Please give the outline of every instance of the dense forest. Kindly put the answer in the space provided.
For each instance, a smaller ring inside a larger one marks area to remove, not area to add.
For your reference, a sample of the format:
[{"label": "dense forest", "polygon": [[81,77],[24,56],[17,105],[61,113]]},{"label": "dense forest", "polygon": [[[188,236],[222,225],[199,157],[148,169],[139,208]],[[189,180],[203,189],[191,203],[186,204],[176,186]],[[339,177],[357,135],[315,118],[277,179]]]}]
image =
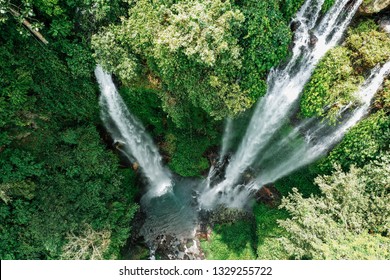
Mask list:
[{"label": "dense forest", "polygon": [[[275,67],[286,64],[293,57],[294,33],[299,27],[294,20],[305,0],[66,0],[0,0],[0,259],[149,259],[150,249],[140,233],[145,213],[141,205],[141,198],[148,183],[136,160],[127,161],[102,121],[99,99],[101,92],[93,71],[98,63],[112,75],[121,97],[129,110],[143,125],[157,147],[163,162],[175,176],[203,180],[215,164],[220,149],[227,120],[235,121],[230,138],[230,156],[239,146],[257,104],[267,93],[269,76]],[[206,223],[194,237],[200,246],[199,258],[212,259],[390,259],[390,76],[387,72],[364,117],[321,157],[285,175],[258,191],[250,208],[240,209],[223,205],[201,214]],[[390,0],[363,0],[339,42],[320,58],[302,92],[294,115],[281,130],[281,135],[288,135],[294,124],[314,118],[335,127],[343,122],[341,111],[351,111],[362,103],[356,93],[369,78],[371,70],[386,64],[390,59]],[[321,6],[318,18],[325,17],[337,3],[358,1],[308,1]],[[168,259],[169,248],[158,248],[153,258]],[[311,44],[317,44],[315,35],[310,35]]]}]

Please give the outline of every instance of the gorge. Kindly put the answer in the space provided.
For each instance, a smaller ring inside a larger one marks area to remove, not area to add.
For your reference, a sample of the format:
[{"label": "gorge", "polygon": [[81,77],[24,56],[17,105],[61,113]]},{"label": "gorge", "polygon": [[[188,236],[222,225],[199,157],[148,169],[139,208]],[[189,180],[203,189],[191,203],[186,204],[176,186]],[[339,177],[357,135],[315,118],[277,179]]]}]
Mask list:
[{"label": "gorge", "polygon": [[[296,114],[300,96],[316,65],[327,52],[339,43],[362,1],[338,0],[325,15],[321,15],[323,1],[307,0],[298,12],[292,22],[296,27],[291,54],[287,62],[271,70],[267,80],[268,89],[266,95],[259,100],[237,150],[233,151],[229,148],[234,120],[227,119],[218,163],[210,169],[208,176],[204,179],[181,178],[173,174],[163,165],[159,153],[141,123],[129,112],[116,89],[109,74],[105,73],[101,66],[96,67],[95,74],[100,86],[101,92],[100,102],[103,122],[113,138],[120,143],[121,150],[130,160],[138,162],[143,173],[148,180],[147,191],[141,199],[141,206],[147,217],[141,232],[151,248],[157,237],[163,235],[172,235],[179,239],[194,238],[199,222],[198,211],[210,211],[221,205],[231,208],[242,208],[250,206],[253,196],[262,186],[271,183],[312,162],[323,156],[340,141],[345,133],[367,114],[374,95],[379,89],[390,70],[390,62],[374,68],[355,94],[360,100],[358,104],[349,104],[339,109],[339,120],[336,124],[316,118],[307,119],[291,125],[290,119]],[[223,180],[216,180],[215,175],[223,167]],[[287,135],[280,132],[287,124],[289,128]],[[249,174],[249,179],[243,180],[243,174]]]}]

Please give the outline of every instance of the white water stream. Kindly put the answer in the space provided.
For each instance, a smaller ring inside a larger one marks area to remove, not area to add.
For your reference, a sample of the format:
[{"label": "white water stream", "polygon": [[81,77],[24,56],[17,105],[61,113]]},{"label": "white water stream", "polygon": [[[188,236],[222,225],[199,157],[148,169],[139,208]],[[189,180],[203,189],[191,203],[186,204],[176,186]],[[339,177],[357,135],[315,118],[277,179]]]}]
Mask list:
[{"label": "white water stream", "polygon": [[[214,182],[214,177],[230,148],[234,131],[233,121],[227,119],[219,162],[216,167],[211,167],[208,177],[202,182],[173,179],[172,173],[163,166],[158,150],[140,122],[129,112],[117,91],[110,75],[97,66],[95,73],[101,89],[100,103],[102,110],[102,120],[114,139],[119,143],[119,147],[131,161],[137,161],[149,183],[149,190],[142,204],[148,216],[143,229],[144,236],[150,239],[158,233],[170,234],[187,237],[193,235],[197,220],[196,210],[203,209],[212,209],[221,203],[231,207],[244,207],[252,193],[267,183],[272,182],[315,160],[324,155],[339,141],[347,131],[366,115],[373,97],[390,71],[390,62],[374,69],[369,77],[356,94],[361,97],[361,105],[353,110],[345,110],[341,124],[332,126],[317,119],[304,120],[293,128],[289,133],[280,139],[275,138],[294,112],[304,85],[308,82],[315,67],[324,54],[339,42],[362,0],[352,2],[348,0],[338,0],[328,13],[321,17],[320,12],[324,0],[307,0],[295,17],[294,21],[298,26],[295,32],[292,54],[288,62],[271,71],[268,77],[268,90],[265,96],[259,100],[241,143],[227,165],[223,181]],[[243,182],[242,177],[250,169],[252,178]],[[188,185],[187,191],[182,191]]]},{"label": "white water stream", "polygon": [[[315,66],[325,53],[337,44],[341,38],[362,0],[355,1],[351,6],[348,0],[338,0],[326,15],[319,21],[320,12],[324,0],[307,0],[298,13],[293,21],[299,25],[294,36],[294,45],[291,58],[287,64],[271,71],[268,77],[268,90],[265,96],[259,101],[249,124],[245,135],[227,167],[225,180],[216,186],[203,190],[200,200],[204,208],[213,208],[220,198],[222,194],[226,194],[237,182],[245,171],[253,164],[255,160],[267,145],[277,131],[283,126],[295,107],[304,86],[310,78]],[[225,139],[231,135],[225,135]]]},{"label": "white water stream", "polygon": [[112,80],[111,75],[103,71],[103,69],[98,65],[95,70],[95,75],[99,84],[101,92],[100,101],[101,113],[101,117],[107,129],[115,140],[119,149],[128,157],[130,161],[138,163],[143,173],[149,181],[149,195],[152,197],[162,195],[171,189],[171,174],[169,170],[163,167],[160,154],[152,139],[147,133],[141,122],[136,119],[129,111],[119,94]]}]

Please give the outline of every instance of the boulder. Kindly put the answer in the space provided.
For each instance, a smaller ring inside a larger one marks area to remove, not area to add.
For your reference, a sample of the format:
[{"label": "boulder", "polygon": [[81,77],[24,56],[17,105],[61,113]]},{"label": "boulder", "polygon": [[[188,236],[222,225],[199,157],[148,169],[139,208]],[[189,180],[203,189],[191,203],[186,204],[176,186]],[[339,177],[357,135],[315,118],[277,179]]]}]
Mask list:
[{"label": "boulder", "polygon": [[291,31],[294,32],[300,27],[301,23],[300,21],[292,21],[290,27]]},{"label": "boulder", "polygon": [[309,45],[312,47],[314,47],[318,41],[318,39],[314,33],[313,32],[309,32],[310,39],[309,40]]},{"label": "boulder", "polygon": [[134,162],[132,165],[132,169],[135,171],[137,171],[139,167],[139,163],[138,162]]},{"label": "boulder", "polygon": [[386,16],[388,17],[384,17],[379,20],[379,24],[381,29],[382,30],[388,33],[389,35],[390,33],[390,16]]},{"label": "boulder", "polygon": [[255,194],[255,198],[257,202],[263,203],[268,205],[272,207],[277,207],[275,206],[279,205],[281,196],[279,192],[272,183],[270,183],[261,187]]},{"label": "boulder", "polygon": [[368,15],[372,14],[377,13],[387,8],[390,8],[390,0],[370,0],[366,1],[363,1],[363,2],[359,8],[359,12],[362,14]]}]

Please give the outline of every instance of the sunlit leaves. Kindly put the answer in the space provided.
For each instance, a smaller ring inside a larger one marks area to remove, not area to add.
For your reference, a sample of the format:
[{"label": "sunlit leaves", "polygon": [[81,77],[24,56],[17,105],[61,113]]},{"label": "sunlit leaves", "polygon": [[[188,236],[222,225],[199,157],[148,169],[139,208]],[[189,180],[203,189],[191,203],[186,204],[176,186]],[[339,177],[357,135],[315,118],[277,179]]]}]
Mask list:
[{"label": "sunlit leaves", "polygon": [[384,63],[390,59],[390,38],[388,34],[371,29],[370,31],[359,33],[361,34],[351,34],[346,41],[346,45],[352,52],[352,57],[356,65],[365,68],[372,68],[379,63]]},{"label": "sunlit leaves", "polygon": [[244,20],[244,16],[238,9],[234,9],[229,1],[214,1],[206,0],[204,1],[184,1],[174,5],[169,9],[164,9],[160,12],[164,14],[164,22],[163,24],[166,28],[161,29],[156,40],[157,47],[166,47],[170,52],[183,51],[188,57],[193,59],[208,66],[214,66],[217,60],[222,59],[221,63],[240,64],[239,60],[241,49],[238,44],[238,40],[235,36],[236,29],[240,28]]},{"label": "sunlit leaves", "polygon": [[287,252],[297,258],[326,259],[387,259],[389,255],[390,242],[388,235],[390,228],[390,202],[389,187],[390,182],[389,155],[384,153],[378,160],[367,165],[360,169],[352,166],[348,173],[343,172],[338,165],[330,176],[319,176],[314,180],[320,188],[322,195],[305,198],[295,189],[288,197],[283,198],[281,207],[285,208],[292,217],[285,220],[280,220],[279,224],[289,232],[288,236],[282,239]]},{"label": "sunlit leaves", "polygon": [[[178,127],[183,127],[186,120],[192,118],[197,108],[201,108],[214,119],[219,120],[227,116],[236,116],[251,107],[260,95],[265,93],[265,77],[270,68],[278,64],[287,54],[287,49],[290,39],[288,23],[280,9],[278,1],[247,3],[241,7],[230,1],[191,0],[183,1],[142,1],[131,2],[128,18],[122,18],[121,25],[111,25],[94,36],[92,42],[98,61],[108,70],[119,76],[123,82],[130,86],[136,78],[145,79],[145,74],[151,71],[161,82],[163,91],[161,95],[162,107]],[[296,10],[300,2],[292,4],[289,9]]]},{"label": "sunlit leaves", "polygon": [[358,98],[354,95],[363,81],[363,76],[369,72],[377,65],[385,63],[390,57],[390,38],[386,33],[377,31],[378,27],[371,19],[360,23],[357,27],[350,29],[344,44],[329,51],[318,64],[309,82],[305,87],[301,101],[301,109],[302,115],[306,117],[318,116],[330,119],[333,123],[337,120],[340,110],[349,103],[358,103]]},{"label": "sunlit leaves", "polygon": [[332,150],[327,158],[322,162],[321,167],[325,170],[329,170],[332,164],[337,162],[345,168],[352,164],[361,166],[369,160],[375,159],[381,152],[389,148],[390,142],[390,117],[383,111],[378,111],[360,122],[355,126],[346,134],[341,142]]},{"label": "sunlit leaves", "polygon": [[350,57],[350,51],[343,47],[336,47],[327,53],[317,66],[309,82],[306,86],[301,101],[301,112],[305,117],[320,116],[325,116],[334,122],[337,118],[340,109],[350,102],[358,102],[358,97],[354,96],[354,93],[363,79],[361,76],[354,76],[354,69]]}]

